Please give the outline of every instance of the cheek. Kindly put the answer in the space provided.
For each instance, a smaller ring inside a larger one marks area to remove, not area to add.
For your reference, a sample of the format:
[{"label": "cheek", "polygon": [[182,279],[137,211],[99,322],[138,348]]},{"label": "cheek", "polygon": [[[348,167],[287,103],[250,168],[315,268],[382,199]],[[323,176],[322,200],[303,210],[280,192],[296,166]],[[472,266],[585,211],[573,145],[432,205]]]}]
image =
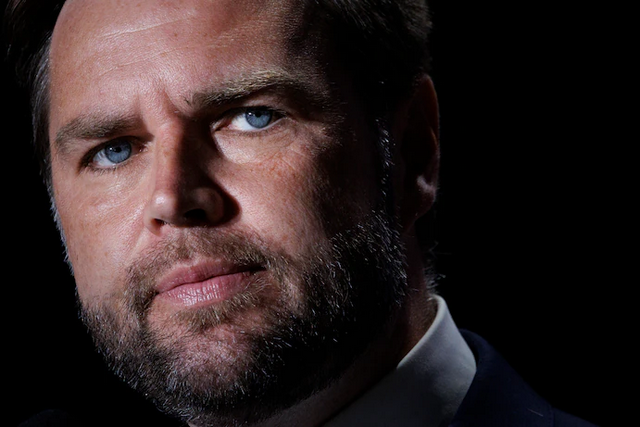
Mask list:
[{"label": "cheek", "polygon": [[328,239],[347,228],[352,228],[371,211],[375,203],[374,178],[372,156],[358,149],[354,140],[338,141],[327,136],[307,136],[304,141],[294,144],[263,162],[237,168],[239,174],[224,181],[235,184],[230,190],[242,208],[241,223],[260,236],[266,237],[286,253],[303,257],[314,256],[318,245],[328,245]]},{"label": "cheek", "polygon": [[[309,134],[259,162],[234,162],[229,159],[220,159],[210,168],[213,180],[239,208],[238,216],[210,228],[212,234],[220,230],[236,231],[249,236],[254,235],[281,251],[299,259],[313,257],[319,245],[325,246],[334,234],[347,227],[352,227],[373,205],[369,191],[370,178],[368,163],[360,150],[356,150],[352,141],[336,144],[335,139]],[[157,242],[157,237],[144,230],[144,211],[152,186],[150,179],[137,181],[130,176],[146,176],[143,170],[136,170],[136,174],[126,174],[84,180],[55,170],[54,164],[54,184],[56,200],[80,297],[84,300],[107,296],[123,286],[125,272],[141,253]],[[141,169],[149,166],[141,163]]]},{"label": "cheek", "polygon": [[226,182],[229,193],[237,202],[241,209],[238,226],[258,235],[261,239],[266,239],[280,250],[295,256],[309,251],[309,242],[319,242],[326,239],[326,232],[322,225],[320,208],[322,204],[318,197],[319,189],[324,187],[327,179],[323,171],[318,168],[316,157],[303,150],[296,150],[292,148],[259,164],[238,168],[233,178],[222,176],[221,181]]},{"label": "cheek", "polygon": [[135,244],[141,210],[129,196],[116,197],[79,184],[71,188],[56,187],[56,203],[62,227],[64,231],[70,261],[74,272],[74,276],[80,297],[84,300],[88,298],[101,296],[113,291],[117,285],[119,275],[130,256]]}]

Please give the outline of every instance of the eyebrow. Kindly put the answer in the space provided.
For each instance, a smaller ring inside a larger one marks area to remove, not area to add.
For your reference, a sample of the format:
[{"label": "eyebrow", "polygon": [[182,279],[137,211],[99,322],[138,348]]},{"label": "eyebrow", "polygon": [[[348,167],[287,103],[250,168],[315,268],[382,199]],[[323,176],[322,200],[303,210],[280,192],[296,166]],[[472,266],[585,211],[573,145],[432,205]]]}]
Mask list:
[{"label": "eyebrow", "polygon": [[281,70],[265,70],[251,73],[245,76],[240,76],[208,90],[195,93],[189,98],[185,100],[188,105],[196,111],[207,111],[225,105],[234,103],[263,91],[273,91],[281,93],[289,93],[309,106],[324,108],[330,104],[331,98],[327,91],[311,83],[310,79],[298,74],[294,74]]},{"label": "eyebrow", "polygon": [[136,116],[116,113],[90,113],[81,115],[73,119],[58,130],[54,139],[54,143],[59,153],[64,154],[68,153],[71,149],[72,141],[79,140],[108,139],[120,135],[140,126],[141,122]]}]

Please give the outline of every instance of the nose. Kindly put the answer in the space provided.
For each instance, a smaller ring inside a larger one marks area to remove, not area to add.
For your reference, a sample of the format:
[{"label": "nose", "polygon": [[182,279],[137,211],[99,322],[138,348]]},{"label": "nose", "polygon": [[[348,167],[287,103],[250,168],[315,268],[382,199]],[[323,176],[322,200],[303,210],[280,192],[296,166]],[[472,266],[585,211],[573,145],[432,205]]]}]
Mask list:
[{"label": "nose", "polygon": [[168,228],[212,226],[220,222],[225,214],[223,193],[214,180],[212,168],[213,159],[207,153],[206,144],[174,133],[156,141],[153,148],[149,195],[144,212],[144,220],[146,228],[153,233],[158,235]]}]

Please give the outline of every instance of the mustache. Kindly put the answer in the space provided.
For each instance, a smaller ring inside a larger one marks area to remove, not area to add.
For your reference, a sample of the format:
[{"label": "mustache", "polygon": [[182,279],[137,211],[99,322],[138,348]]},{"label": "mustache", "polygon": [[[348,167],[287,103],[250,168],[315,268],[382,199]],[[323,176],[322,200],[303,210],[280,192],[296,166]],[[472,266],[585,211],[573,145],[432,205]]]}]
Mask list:
[{"label": "mustache", "polygon": [[137,257],[126,270],[124,294],[130,309],[140,317],[144,316],[158,292],[156,288],[159,279],[176,265],[180,263],[196,259],[213,259],[237,265],[274,270],[276,274],[280,271],[283,265],[289,264],[285,257],[257,236],[249,236],[236,232],[223,232],[219,230],[195,229],[160,241]]}]

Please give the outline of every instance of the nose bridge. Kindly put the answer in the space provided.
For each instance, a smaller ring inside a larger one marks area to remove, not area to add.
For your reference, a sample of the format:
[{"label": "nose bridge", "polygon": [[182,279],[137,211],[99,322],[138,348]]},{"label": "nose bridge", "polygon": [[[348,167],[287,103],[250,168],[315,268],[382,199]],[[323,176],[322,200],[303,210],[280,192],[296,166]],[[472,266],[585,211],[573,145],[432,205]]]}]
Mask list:
[{"label": "nose bridge", "polygon": [[194,151],[198,150],[193,141],[190,141],[183,127],[178,125],[168,125],[161,128],[155,139],[154,150],[154,192],[158,192],[177,193],[176,196],[181,194],[181,189],[186,189],[196,179],[200,166],[195,161],[196,157],[192,155]]},{"label": "nose bridge", "polygon": [[149,197],[146,205],[145,222],[148,229],[157,234],[166,226],[178,227],[211,225],[222,217],[222,198],[220,192],[214,182],[210,153],[206,150],[207,144],[196,135],[192,134],[186,124],[177,120],[158,128],[151,148],[153,158]]}]

